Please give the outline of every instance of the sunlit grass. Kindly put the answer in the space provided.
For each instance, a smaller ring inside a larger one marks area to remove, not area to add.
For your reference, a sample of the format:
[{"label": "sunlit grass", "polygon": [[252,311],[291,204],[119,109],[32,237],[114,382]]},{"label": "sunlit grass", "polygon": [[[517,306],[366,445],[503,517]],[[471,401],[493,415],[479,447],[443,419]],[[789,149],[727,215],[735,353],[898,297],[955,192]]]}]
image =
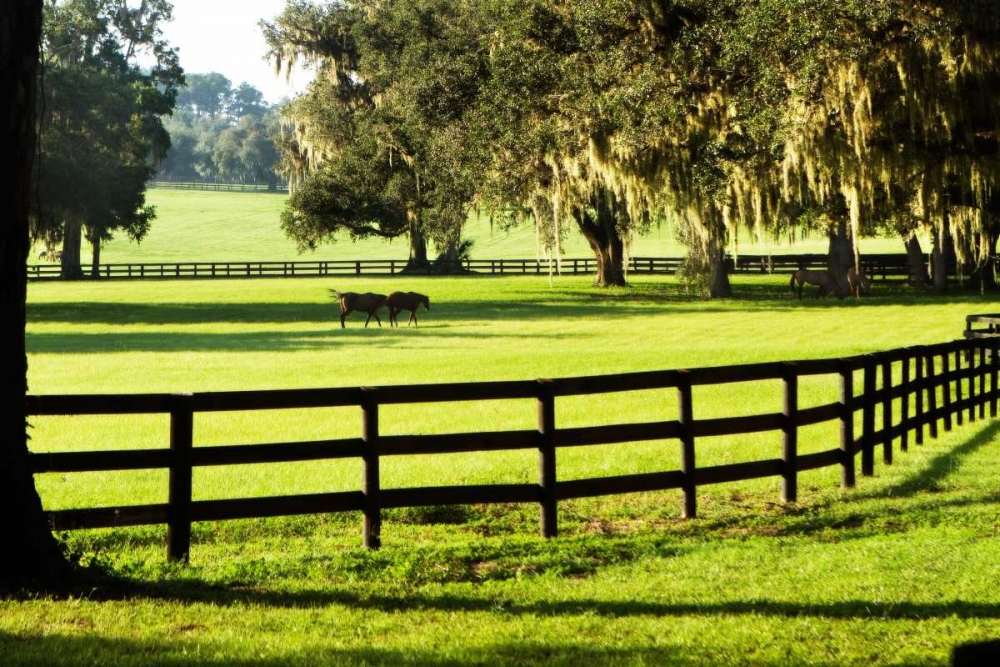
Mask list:
[{"label": "sunlit grass", "polygon": [[[294,242],[286,237],[280,226],[280,216],[287,195],[183,191],[151,189],[147,193],[147,201],[157,208],[157,216],[147,237],[138,245],[123,237],[108,242],[102,250],[102,261],[108,263],[220,261],[282,261],[388,259],[404,260],[409,256],[406,238],[389,241],[369,239],[355,242],[346,237],[313,251],[299,253]],[[473,241],[472,257],[477,259],[532,258],[536,256],[535,230],[530,224],[507,229],[492,223],[488,217],[473,213],[462,235]],[[754,239],[747,233],[740,233],[738,251],[745,254],[796,253],[826,253],[828,244],[825,235],[799,239],[793,244],[767,239]],[[634,240],[633,255],[640,257],[682,256],[686,253],[671,225],[664,224],[645,231]],[[583,237],[574,230],[567,230],[562,246],[565,257],[591,257],[592,253]],[[863,253],[902,253],[902,242],[895,238],[862,240]],[[84,250],[84,262],[89,261],[90,247]]]},{"label": "sunlit grass", "polygon": [[[954,644],[1000,636],[1000,595],[993,582],[999,551],[997,429],[978,421],[903,454],[844,492],[836,468],[801,473],[799,503],[782,505],[777,478],[699,488],[699,519],[682,521],[678,491],[561,502],[559,539],[537,538],[538,508],[530,505],[387,510],[379,553],[360,550],[360,518],[357,513],[195,524],[191,566],[181,569],[164,561],[165,527],[73,532],[61,536],[72,551],[136,583],[130,600],[0,601],[0,663],[35,665],[258,664],[263,665],[698,664],[945,664]],[[882,285],[867,301],[797,301],[782,277],[736,276],[736,300],[698,302],[671,278],[634,277],[629,290],[594,290],[586,278],[439,279],[210,281],[31,285],[29,299],[29,377],[32,393],[172,392],[400,384],[553,377],[849,355],[958,338],[967,313],[996,310],[990,298],[962,296],[944,300]],[[357,408],[198,414],[195,421],[195,446],[356,437],[362,428]],[[204,468],[195,473],[196,499],[357,490],[362,480],[359,461]],[[385,458],[381,479],[386,487],[536,481],[538,456],[530,451]],[[532,429],[537,417],[533,400],[381,407],[383,434]],[[37,451],[166,447],[166,416],[34,418],[32,448]],[[166,475],[163,471],[39,475],[43,504],[56,508],[166,501]],[[678,410],[673,390],[557,398],[557,427],[674,419]],[[678,444],[669,441],[560,449],[559,479],[677,469]],[[328,297],[327,289],[413,289],[431,294],[432,310],[420,313],[420,326],[393,330],[352,317],[342,331]],[[780,381],[695,388],[696,418],[775,412],[782,406]],[[780,454],[780,432],[698,440],[699,466],[771,458]],[[810,377],[799,387],[802,406],[836,401],[836,380]],[[835,447],[839,435],[833,423],[801,430],[800,452]]]}]

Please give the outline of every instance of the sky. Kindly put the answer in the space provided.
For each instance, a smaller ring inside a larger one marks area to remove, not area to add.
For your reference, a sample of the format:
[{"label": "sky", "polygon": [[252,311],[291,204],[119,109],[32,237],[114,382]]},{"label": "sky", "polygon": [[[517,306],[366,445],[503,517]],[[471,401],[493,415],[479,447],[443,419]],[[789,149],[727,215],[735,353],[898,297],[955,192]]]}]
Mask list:
[{"label": "sky", "polygon": [[249,82],[262,92],[269,103],[277,103],[284,97],[291,97],[306,86],[311,75],[307,72],[293,73],[292,84],[287,83],[284,75],[276,75],[273,67],[262,59],[267,49],[257,21],[263,19],[270,20],[282,12],[286,0],[173,0],[173,21],[163,24],[163,33],[168,43],[178,49],[181,67],[188,73],[219,72],[229,79],[234,87],[243,82]]}]

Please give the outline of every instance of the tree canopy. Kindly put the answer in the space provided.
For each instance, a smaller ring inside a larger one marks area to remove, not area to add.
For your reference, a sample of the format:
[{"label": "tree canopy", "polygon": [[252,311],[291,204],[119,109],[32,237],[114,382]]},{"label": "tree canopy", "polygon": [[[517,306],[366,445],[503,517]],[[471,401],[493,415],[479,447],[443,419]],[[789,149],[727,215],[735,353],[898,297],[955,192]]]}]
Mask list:
[{"label": "tree canopy", "polygon": [[[51,243],[63,242],[63,277],[79,277],[81,233],[84,228],[95,249],[95,267],[98,262],[100,242],[119,229],[138,241],[145,235],[156,212],[145,204],[145,184],[155,170],[154,161],[162,156],[170,143],[161,118],[172,111],[177,89],[184,79],[174,51],[162,39],[159,26],[172,15],[168,0],[150,0],[134,7],[123,0],[63,0],[45,4],[42,48],[43,68],[40,128],[41,154],[38,166],[40,198],[35,218],[35,236]],[[153,63],[148,69],[139,66],[139,54],[149,54]]]},{"label": "tree canopy", "polygon": [[622,262],[630,236],[657,220],[672,219],[690,250],[688,272],[714,297],[728,293],[723,257],[741,226],[772,236],[815,226],[849,244],[845,267],[856,262],[858,237],[882,229],[910,238],[919,232],[933,237],[939,266],[947,249],[972,266],[994,252],[998,234],[998,202],[993,192],[998,158],[998,15],[985,0],[530,0],[518,1],[414,0],[316,5],[293,1],[276,23],[265,25],[273,59],[280,65],[301,58],[316,65],[317,79],[308,92],[283,111],[296,134],[288,165],[301,182],[325,172],[287,211],[286,229],[305,230],[312,243],[359,211],[371,231],[380,227],[375,207],[337,197],[341,210],[327,218],[321,207],[300,207],[326,187],[350,191],[363,149],[368,173],[411,178],[409,189],[377,189],[378,197],[396,196],[397,210],[435,212],[438,226],[461,225],[461,211],[476,205],[508,219],[530,214],[556,248],[564,221],[573,223],[588,237],[602,268],[600,284],[623,284]]}]

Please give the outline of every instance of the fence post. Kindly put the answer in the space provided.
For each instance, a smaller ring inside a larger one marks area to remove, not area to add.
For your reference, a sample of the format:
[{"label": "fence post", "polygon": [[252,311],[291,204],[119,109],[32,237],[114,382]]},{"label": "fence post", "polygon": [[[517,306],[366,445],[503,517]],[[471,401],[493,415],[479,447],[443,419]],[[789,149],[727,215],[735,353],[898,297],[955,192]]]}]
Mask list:
[{"label": "fence post", "polygon": [[990,414],[991,418],[996,418],[998,414],[998,377],[1000,369],[1000,358],[997,357],[1000,352],[1000,339],[991,337],[990,342],[991,364],[990,362],[991,380],[990,389],[991,387]]},{"label": "fence post", "polygon": [[986,415],[986,400],[987,396],[986,381],[987,374],[986,355],[986,351],[985,347],[981,342],[977,341],[977,345],[979,354],[979,394],[978,398],[979,408],[979,419],[985,419]]},{"label": "fence post", "polygon": [[379,549],[381,544],[380,478],[378,445],[379,431],[379,407],[376,389],[369,387],[361,387],[363,459],[364,474],[362,491],[364,495],[363,524],[363,547],[371,549]]},{"label": "fence post", "polygon": [[963,341],[961,347],[963,348],[961,353],[967,358],[968,390],[968,419],[970,423],[976,421],[976,411],[975,406],[976,402],[975,379],[975,360],[974,353],[975,349],[972,344],[973,340]]},{"label": "fence post", "polygon": [[556,537],[558,533],[558,524],[556,486],[556,450],[554,442],[555,420],[555,400],[552,380],[538,380],[538,393],[537,397],[538,413],[539,453],[539,483],[541,496],[540,503],[540,535],[546,538]]},{"label": "fence post", "polygon": [[923,419],[929,426],[928,430],[930,438],[936,438],[938,435],[938,428],[935,414],[937,410],[937,395],[936,378],[934,364],[934,354],[931,352],[926,352],[925,356],[926,374],[924,381],[927,399],[927,417]]},{"label": "fence post", "polygon": [[955,381],[955,403],[956,421],[958,426],[963,426],[962,391],[962,380],[961,376],[962,368],[962,354],[961,345],[956,345],[954,351],[954,360],[955,366],[954,370],[956,378]]},{"label": "fence post", "polygon": [[681,470],[683,477],[682,488],[684,496],[682,518],[695,519],[697,515],[696,484],[695,479],[696,462],[695,457],[695,442],[693,424],[692,386],[690,373],[684,369],[679,372],[678,394],[681,454]]},{"label": "fence post", "polygon": [[797,498],[797,430],[798,398],[798,378],[797,367],[794,362],[785,362],[783,366],[784,399],[783,412],[783,423],[782,427],[783,435],[782,460],[783,464],[781,490],[781,497],[783,502],[795,502]]},{"label": "fence post", "polygon": [[872,476],[874,472],[874,433],[876,390],[876,375],[877,367],[874,355],[869,354],[864,356],[863,418],[862,423],[862,455],[861,472],[863,476]]},{"label": "fence post", "polygon": [[904,452],[908,451],[909,437],[909,427],[908,423],[910,410],[909,409],[910,396],[912,392],[910,386],[910,371],[911,351],[907,348],[906,355],[902,361],[902,370],[901,383],[904,389],[900,405],[900,423],[901,427],[900,440],[900,451]]},{"label": "fence post", "polygon": [[892,434],[892,398],[891,394],[892,386],[892,363],[891,359],[883,357],[881,361],[882,391],[883,460],[887,465],[891,465],[893,461]]},{"label": "fence post", "polygon": [[945,350],[941,353],[942,363],[942,375],[943,379],[942,388],[942,404],[944,415],[944,429],[947,433],[952,430],[952,412],[951,389],[951,376],[949,346],[945,346]]},{"label": "fence post", "polygon": [[840,360],[839,364],[840,384],[841,422],[840,426],[841,440],[841,488],[853,488],[855,484],[855,470],[854,463],[855,453],[854,430],[853,387],[853,365],[846,360]]},{"label": "fence post", "polygon": [[168,536],[167,557],[169,561],[186,562],[189,558],[191,535],[192,469],[193,427],[193,402],[191,394],[178,394],[172,397],[172,404],[170,412],[170,448],[171,454],[168,485],[168,507],[167,512]]}]

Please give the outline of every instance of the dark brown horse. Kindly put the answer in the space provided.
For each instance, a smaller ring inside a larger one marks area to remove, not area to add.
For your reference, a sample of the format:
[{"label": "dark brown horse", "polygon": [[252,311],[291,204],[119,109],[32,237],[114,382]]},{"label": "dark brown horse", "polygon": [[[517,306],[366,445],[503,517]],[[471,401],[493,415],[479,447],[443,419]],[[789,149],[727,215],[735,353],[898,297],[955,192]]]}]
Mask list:
[{"label": "dark brown horse", "polygon": [[425,295],[414,292],[392,292],[387,299],[387,303],[391,325],[398,326],[397,316],[400,311],[407,310],[411,313],[408,323],[408,327],[411,321],[417,326],[416,312],[422,304],[429,311],[429,297]]},{"label": "dark brown horse", "polygon": [[370,293],[355,293],[351,292],[341,293],[332,289],[330,291],[337,299],[341,309],[340,320],[342,328],[346,328],[345,323],[345,317],[353,311],[365,312],[368,316],[365,322],[366,328],[373,316],[381,327],[381,321],[376,312],[386,306],[387,297],[385,295]]},{"label": "dark brown horse", "polygon": [[811,270],[801,269],[794,272],[791,277],[790,284],[793,293],[796,292],[796,283],[798,287],[797,292],[799,298],[801,299],[804,285],[808,283],[819,287],[816,297],[825,299],[828,294],[833,294],[841,298],[845,295],[840,283],[831,272],[824,270]]}]

